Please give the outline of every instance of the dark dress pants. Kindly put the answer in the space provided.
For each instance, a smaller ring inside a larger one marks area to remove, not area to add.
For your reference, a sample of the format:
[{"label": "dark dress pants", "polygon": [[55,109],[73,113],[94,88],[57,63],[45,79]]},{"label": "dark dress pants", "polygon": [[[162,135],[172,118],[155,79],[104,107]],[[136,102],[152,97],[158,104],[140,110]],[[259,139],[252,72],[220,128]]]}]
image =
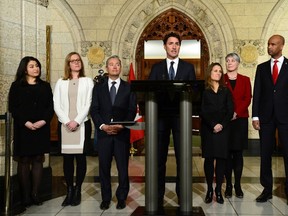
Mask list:
[{"label": "dark dress pants", "polygon": [[129,178],[128,174],[129,152],[130,147],[129,142],[124,142],[112,137],[98,138],[98,146],[99,168],[99,173],[101,185],[102,201],[110,201],[112,197],[111,182],[111,166],[113,155],[116,161],[116,165],[118,172],[118,186],[116,192],[116,196],[118,200],[126,200],[129,190]]}]

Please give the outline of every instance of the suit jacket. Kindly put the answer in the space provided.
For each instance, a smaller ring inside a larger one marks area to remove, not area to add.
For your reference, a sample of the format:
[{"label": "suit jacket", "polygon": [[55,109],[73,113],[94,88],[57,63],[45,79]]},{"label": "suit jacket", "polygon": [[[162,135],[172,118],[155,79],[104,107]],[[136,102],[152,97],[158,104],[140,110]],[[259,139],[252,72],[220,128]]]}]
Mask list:
[{"label": "suit jacket", "polygon": [[252,95],[251,88],[250,78],[246,76],[239,74],[237,75],[237,79],[235,87],[234,86],[234,90],[231,85],[227,74],[225,74],[224,76],[225,82],[225,84],[232,94],[233,98],[234,108],[234,112],[236,112],[238,118],[248,118],[249,116],[248,108],[251,102]]},{"label": "suit jacket", "polygon": [[273,83],[271,69],[271,65],[270,60],[263,63],[257,66],[256,74],[254,84],[252,112],[252,117],[258,117],[261,123],[270,122],[274,116],[280,124],[288,124],[288,114],[287,110],[288,106],[288,61],[285,57],[282,66],[279,73],[277,81],[275,85]]},{"label": "suit jacket", "polygon": [[[136,104],[136,95],[130,91],[130,84],[126,82],[121,79],[118,91],[117,92],[115,100],[113,106],[111,101],[110,96],[108,84],[108,79],[106,79],[104,83],[94,86],[93,93],[91,109],[91,116],[97,130],[99,140],[104,137],[110,136],[105,132],[99,129],[102,124],[109,124],[113,118],[113,121],[133,121],[135,117],[137,105]],[[125,128],[118,134],[114,136],[115,138],[123,140],[123,141],[128,140],[128,144],[130,137],[130,133],[129,129]]]},{"label": "suit jacket", "polygon": [[[179,94],[169,94],[166,90],[165,92],[161,92],[157,93],[158,107],[158,111],[159,117],[171,117],[169,116],[174,115],[178,116],[179,114],[179,106],[180,98]],[[184,61],[180,58],[179,61],[177,71],[174,80],[180,81],[183,80],[196,80],[194,65]],[[166,59],[165,59],[153,65],[148,79],[151,80],[169,80],[169,77],[167,67]]]}]

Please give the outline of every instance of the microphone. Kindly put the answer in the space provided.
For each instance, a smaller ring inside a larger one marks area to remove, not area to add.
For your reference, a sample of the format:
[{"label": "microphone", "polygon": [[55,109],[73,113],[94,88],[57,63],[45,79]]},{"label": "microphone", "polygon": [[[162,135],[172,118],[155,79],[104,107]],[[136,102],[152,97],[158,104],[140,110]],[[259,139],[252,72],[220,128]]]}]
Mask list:
[{"label": "microphone", "polygon": [[100,75],[101,77],[104,73],[104,70],[103,69],[99,69],[98,72]]}]

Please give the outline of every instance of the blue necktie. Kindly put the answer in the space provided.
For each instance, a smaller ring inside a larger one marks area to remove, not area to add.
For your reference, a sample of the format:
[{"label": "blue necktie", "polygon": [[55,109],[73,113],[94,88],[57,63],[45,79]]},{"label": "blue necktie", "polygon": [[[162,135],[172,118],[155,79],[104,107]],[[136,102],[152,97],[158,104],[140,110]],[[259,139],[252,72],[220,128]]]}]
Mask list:
[{"label": "blue necktie", "polygon": [[174,80],[175,75],[174,66],[173,68],[174,61],[171,61],[171,64],[169,70],[169,78],[170,80]]},{"label": "blue necktie", "polygon": [[116,81],[114,81],[113,80],[112,85],[110,89],[110,96],[112,104],[113,105],[115,100],[116,94],[116,86],[115,88]]}]

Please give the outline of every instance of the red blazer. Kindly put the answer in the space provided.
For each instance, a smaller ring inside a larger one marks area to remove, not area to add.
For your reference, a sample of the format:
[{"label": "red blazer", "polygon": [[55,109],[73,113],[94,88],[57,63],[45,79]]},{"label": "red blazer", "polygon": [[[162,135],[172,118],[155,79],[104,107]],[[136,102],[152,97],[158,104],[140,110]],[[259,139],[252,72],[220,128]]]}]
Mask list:
[{"label": "red blazer", "polygon": [[236,112],[238,118],[248,118],[249,116],[248,108],[251,102],[252,95],[250,79],[249,77],[242,75],[238,73],[235,87],[232,90],[232,85],[231,87],[230,82],[227,74],[224,75],[225,83],[226,87],[231,91],[233,98],[234,108],[234,112]]}]

